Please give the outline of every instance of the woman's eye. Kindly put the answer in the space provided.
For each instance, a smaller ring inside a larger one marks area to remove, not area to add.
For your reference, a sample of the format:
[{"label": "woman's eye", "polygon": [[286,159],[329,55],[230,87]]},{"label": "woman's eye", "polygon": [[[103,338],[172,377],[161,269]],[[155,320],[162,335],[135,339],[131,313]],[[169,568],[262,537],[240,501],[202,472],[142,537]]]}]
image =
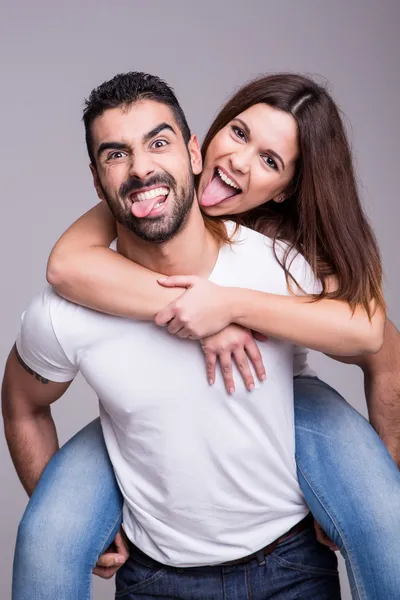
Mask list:
[{"label": "woman's eye", "polygon": [[163,147],[169,144],[168,143],[166,140],[155,140],[151,145],[152,148],[158,149]]},{"label": "woman's eye", "polygon": [[267,165],[275,170],[278,170],[278,167],[276,162],[272,157],[268,156],[264,156],[263,159],[264,161]]},{"label": "woman's eye", "polygon": [[236,137],[237,137],[241,140],[245,141],[246,139],[246,135],[242,129],[241,129],[237,126],[232,126],[232,129]]}]

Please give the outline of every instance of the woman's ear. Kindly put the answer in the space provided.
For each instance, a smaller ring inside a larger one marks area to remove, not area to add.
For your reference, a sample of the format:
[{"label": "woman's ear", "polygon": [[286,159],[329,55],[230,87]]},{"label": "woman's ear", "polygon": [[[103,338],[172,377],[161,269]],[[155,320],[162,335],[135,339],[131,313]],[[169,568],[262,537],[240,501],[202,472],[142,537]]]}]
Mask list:
[{"label": "woman's ear", "polygon": [[190,139],[188,144],[188,148],[192,169],[194,175],[200,174],[202,170],[202,159],[200,145],[198,139],[196,135],[192,135]]}]

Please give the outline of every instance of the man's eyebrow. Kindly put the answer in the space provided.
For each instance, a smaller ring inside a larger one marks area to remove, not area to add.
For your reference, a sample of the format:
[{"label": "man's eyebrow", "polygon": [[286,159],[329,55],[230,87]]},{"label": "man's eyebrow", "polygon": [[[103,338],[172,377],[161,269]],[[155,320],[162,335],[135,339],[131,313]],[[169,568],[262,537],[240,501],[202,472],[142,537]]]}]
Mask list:
[{"label": "man's eyebrow", "polygon": [[97,153],[97,157],[99,158],[102,153],[106,150],[116,150],[129,151],[129,146],[126,144],[120,142],[106,141],[107,142],[102,142],[99,147]]},{"label": "man's eyebrow", "polygon": [[[283,160],[279,154],[273,150],[271,149],[267,149],[263,151],[263,152],[267,154],[270,154],[280,162],[283,169],[284,171],[285,169],[285,165]],[[244,130],[248,137],[251,137],[251,133],[250,129],[246,123],[241,119],[236,117],[235,120],[239,122]]]},{"label": "man's eyebrow", "polygon": [[165,122],[162,122],[150,131],[143,136],[143,141],[146,142],[150,141],[150,140],[156,136],[162,131],[166,129],[167,130],[171,131],[175,136],[177,135],[173,127],[169,124]]}]

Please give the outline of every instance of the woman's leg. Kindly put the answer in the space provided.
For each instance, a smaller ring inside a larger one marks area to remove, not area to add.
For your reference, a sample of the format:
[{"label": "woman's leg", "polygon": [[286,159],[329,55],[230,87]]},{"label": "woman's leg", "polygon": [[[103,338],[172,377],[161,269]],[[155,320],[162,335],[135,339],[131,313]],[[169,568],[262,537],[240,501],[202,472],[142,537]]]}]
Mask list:
[{"label": "woman's leg", "polygon": [[106,449],[99,420],[97,419],[83,429],[61,448],[48,464],[30,500],[19,527],[14,562],[12,600],[89,600],[91,596],[92,569],[103,550],[107,548],[114,539],[121,522],[122,499]]},{"label": "woman's leg", "polygon": [[310,509],[321,526],[341,550],[346,562],[353,598],[365,600],[386,600],[400,597],[400,555],[398,547],[400,538],[400,473],[382,441],[367,421],[356,411],[332,388],[317,378],[299,377],[294,379],[295,403],[296,458],[300,485]]}]

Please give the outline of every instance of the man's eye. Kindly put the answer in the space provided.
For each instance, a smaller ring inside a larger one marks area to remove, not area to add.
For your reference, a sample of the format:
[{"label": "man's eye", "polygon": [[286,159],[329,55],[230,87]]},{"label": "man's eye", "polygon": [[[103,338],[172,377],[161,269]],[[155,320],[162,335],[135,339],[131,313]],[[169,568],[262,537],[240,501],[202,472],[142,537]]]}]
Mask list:
[{"label": "man's eye", "polygon": [[151,148],[153,148],[158,149],[163,147],[169,144],[168,143],[166,140],[156,140],[151,144]]},{"label": "man's eye", "polygon": [[125,155],[126,154],[120,151],[116,151],[111,153],[108,155],[108,160],[113,160],[123,158]]}]

